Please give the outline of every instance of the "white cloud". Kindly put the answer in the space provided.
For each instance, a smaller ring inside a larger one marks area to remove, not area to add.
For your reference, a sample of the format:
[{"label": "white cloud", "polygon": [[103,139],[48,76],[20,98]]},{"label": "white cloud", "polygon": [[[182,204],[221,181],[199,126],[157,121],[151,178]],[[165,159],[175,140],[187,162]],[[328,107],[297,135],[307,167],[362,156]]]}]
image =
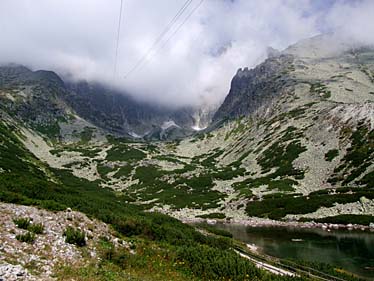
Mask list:
[{"label": "white cloud", "polygon": [[327,24],[334,30],[338,30],[340,34],[344,36],[360,43],[372,45],[374,44],[374,21],[373,17],[374,13],[374,1],[368,0],[364,1],[345,1],[342,3],[337,2],[333,7],[328,15],[327,14],[326,20]]},{"label": "white cloud", "polygon": [[[143,67],[132,73],[127,79],[122,78],[145,53],[185,0],[123,0],[124,5],[119,57],[117,84],[125,90],[141,99],[172,105],[198,104],[202,102],[219,102],[227,94],[232,76],[236,73],[237,68],[246,66],[253,67],[265,58],[266,48],[270,46],[281,49],[303,38],[309,37],[326,30],[341,30],[362,41],[373,41],[374,27],[371,20],[374,9],[374,1],[290,0],[269,0],[265,1],[245,0],[205,0],[202,5],[163,49],[153,55],[151,60]],[[62,1],[44,0],[0,0],[0,30],[1,34],[0,55],[0,63],[14,62],[27,65],[35,69],[51,69],[61,73],[71,72],[75,78],[111,82],[114,62],[115,42],[120,0],[66,0]],[[191,6],[197,5],[200,0],[194,0]]]}]

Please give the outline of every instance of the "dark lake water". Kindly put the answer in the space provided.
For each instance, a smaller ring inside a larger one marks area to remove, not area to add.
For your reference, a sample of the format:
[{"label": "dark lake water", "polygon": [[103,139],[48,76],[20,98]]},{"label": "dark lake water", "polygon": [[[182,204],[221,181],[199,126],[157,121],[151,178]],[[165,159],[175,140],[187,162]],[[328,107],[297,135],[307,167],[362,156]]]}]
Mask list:
[{"label": "dark lake water", "polygon": [[374,232],[365,232],[334,230],[330,232],[320,229],[306,229],[282,227],[250,227],[238,225],[222,224],[218,224],[215,226],[224,229],[232,233],[235,238],[246,243],[254,244],[259,247],[259,251],[265,254],[280,258],[295,259],[327,263],[344,269],[348,271],[366,278],[370,280],[374,280]]}]

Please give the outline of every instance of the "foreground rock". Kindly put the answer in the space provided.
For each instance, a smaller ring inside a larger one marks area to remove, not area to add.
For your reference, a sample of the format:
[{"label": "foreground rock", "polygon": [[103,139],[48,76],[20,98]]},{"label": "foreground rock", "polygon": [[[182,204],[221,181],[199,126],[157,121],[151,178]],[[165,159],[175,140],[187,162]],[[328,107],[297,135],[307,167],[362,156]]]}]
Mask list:
[{"label": "foreground rock", "polygon": [[[54,272],[63,266],[72,265],[79,265],[83,266],[89,262],[91,258],[96,258],[98,254],[96,247],[100,237],[105,237],[114,244],[118,246],[118,239],[114,237],[113,233],[107,225],[96,220],[91,220],[85,215],[81,213],[69,210],[55,213],[33,207],[2,203],[0,204],[0,280],[54,280],[53,276]],[[34,224],[39,223],[43,223],[44,229],[43,234],[37,234],[34,243],[19,242],[16,238],[17,235],[27,233],[27,230],[18,228],[13,221],[15,218],[30,218]],[[63,234],[68,225],[85,232],[86,236],[86,246],[82,248],[66,243]]]}]

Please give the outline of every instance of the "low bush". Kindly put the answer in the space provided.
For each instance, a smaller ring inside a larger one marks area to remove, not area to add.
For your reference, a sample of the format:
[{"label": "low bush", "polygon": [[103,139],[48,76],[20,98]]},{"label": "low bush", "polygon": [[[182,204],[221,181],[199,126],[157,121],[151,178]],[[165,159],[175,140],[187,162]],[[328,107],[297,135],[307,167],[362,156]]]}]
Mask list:
[{"label": "low bush", "polygon": [[331,149],[333,150],[329,150],[325,155],[325,160],[330,162],[336,157],[339,155],[339,151],[336,149]]},{"label": "low bush", "polygon": [[85,232],[78,229],[73,229],[75,228],[68,226],[70,227],[67,227],[63,234],[65,237],[65,242],[71,244],[77,245],[77,246],[81,247],[86,245],[85,234]]},{"label": "low bush", "polygon": [[16,224],[16,226],[19,228],[24,229],[28,229],[28,228],[30,225],[30,218],[17,218],[12,221]]},{"label": "low bush", "polygon": [[31,232],[35,234],[42,234],[44,230],[44,228],[43,224],[39,223],[40,224],[30,224],[27,229]]},{"label": "low bush", "polygon": [[218,227],[207,225],[202,224],[198,226],[201,227],[209,232],[214,234],[220,236],[231,238],[234,236],[229,232],[223,229],[218,228]]},{"label": "low bush", "polygon": [[346,214],[344,215],[340,215],[328,217],[323,218],[315,220],[316,222],[325,223],[349,224],[352,223],[364,225],[370,225],[370,223],[374,223],[374,216],[366,215],[362,215]]},{"label": "low bush", "polygon": [[207,214],[196,216],[198,217],[208,219],[224,219],[226,218],[225,214],[221,213],[209,213],[211,214]]},{"label": "low bush", "polygon": [[35,234],[31,232],[26,232],[28,233],[16,235],[16,239],[22,242],[31,243],[33,243],[34,242],[36,238]]},{"label": "low bush", "polygon": [[35,234],[42,234],[44,230],[44,228],[43,224],[39,223],[40,224],[31,223],[31,219],[29,218],[17,218],[12,221],[18,226],[16,227],[27,230]]}]

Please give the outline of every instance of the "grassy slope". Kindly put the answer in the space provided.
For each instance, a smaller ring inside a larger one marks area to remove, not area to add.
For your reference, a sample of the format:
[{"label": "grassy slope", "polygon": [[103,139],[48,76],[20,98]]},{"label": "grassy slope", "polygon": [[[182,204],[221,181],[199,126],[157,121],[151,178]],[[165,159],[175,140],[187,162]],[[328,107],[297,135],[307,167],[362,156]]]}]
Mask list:
[{"label": "grassy slope", "polygon": [[[269,130],[269,125],[276,121],[271,120],[260,125],[267,134],[264,138],[259,138],[257,145],[245,146],[248,139],[255,131],[250,121],[244,119],[237,122],[235,126],[226,133],[225,139],[233,147],[243,147],[231,163],[222,164],[222,157],[231,152],[226,148],[213,148],[208,152],[185,158],[175,153],[164,154],[157,146],[142,143],[129,143],[114,139],[109,140],[112,146],[105,160],[97,161],[97,166],[103,182],[111,182],[108,173],[114,172],[113,178],[126,182],[128,179],[139,180],[125,189],[122,193],[125,202],[148,202],[142,208],[169,205],[176,209],[187,207],[205,210],[214,209],[216,213],[220,211],[220,201],[227,196],[222,192],[213,189],[215,181],[225,181],[243,177],[230,185],[239,194],[238,198],[253,199],[246,207],[246,215],[275,219],[281,219],[288,214],[302,215],[316,211],[322,206],[331,207],[336,203],[350,203],[359,201],[360,197],[374,198],[374,192],[371,179],[373,173],[369,173],[360,180],[356,180],[371,163],[373,155],[372,145],[373,133],[363,125],[356,131],[343,132],[344,142],[353,144],[341,161],[337,163],[337,167],[328,180],[333,184],[331,189],[322,190],[305,195],[299,193],[294,189],[304,178],[305,171],[294,167],[293,162],[307,149],[301,141],[304,137],[302,130],[290,125],[283,130]],[[251,157],[255,157],[261,172],[255,174],[245,168],[244,162]],[[82,146],[66,149],[80,152],[91,160],[93,152],[98,152],[98,148],[90,150]],[[191,143],[198,143],[213,140],[218,136],[207,134],[192,139]],[[171,171],[162,168],[157,161],[166,161],[177,164],[181,167]],[[344,216],[346,223],[357,223],[368,218],[358,215]],[[271,193],[260,198],[253,192],[258,188],[266,185],[266,191]],[[331,162],[330,156],[336,157],[336,150],[330,150],[327,160],[324,153],[321,160]],[[300,114],[305,114],[305,110],[299,110],[299,113],[287,113],[295,118],[299,118]],[[336,217],[336,222],[343,222],[342,217]],[[68,171],[54,171],[57,175]],[[275,117],[279,120],[285,117]],[[332,217],[328,221],[335,221]],[[219,216],[225,216],[221,212]]]},{"label": "grassy slope", "polygon": [[279,277],[268,274],[254,267],[249,261],[240,258],[230,249],[232,241],[227,238],[217,238],[203,235],[190,226],[184,224],[170,217],[154,213],[145,213],[137,207],[126,203],[126,197],[117,196],[109,190],[99,188],[96,182],[92,182],[74,177],[71,173],[65,170],[50,169],[28,152],[11,132],[14,128],[8,125],[0,124],[0,166],[3,170],[0,174],[0,201],[29,205],[34,205],[51,210],[61,210],[69,207],[87,214],[112,225],[120,237],[136,239],[138,242],[137,255],[130,255],[126,253],[119,253],[114,250],[108,255],[107,251],[103,253],[102,261],[83,268],[64,267],[57,275],[61,278],[68,276],[83,280],[125,280],[129,278],[144,280],[185,280],[189,279],[216,280],[220,279],[241,280],[289,280],[289,277]]}]

